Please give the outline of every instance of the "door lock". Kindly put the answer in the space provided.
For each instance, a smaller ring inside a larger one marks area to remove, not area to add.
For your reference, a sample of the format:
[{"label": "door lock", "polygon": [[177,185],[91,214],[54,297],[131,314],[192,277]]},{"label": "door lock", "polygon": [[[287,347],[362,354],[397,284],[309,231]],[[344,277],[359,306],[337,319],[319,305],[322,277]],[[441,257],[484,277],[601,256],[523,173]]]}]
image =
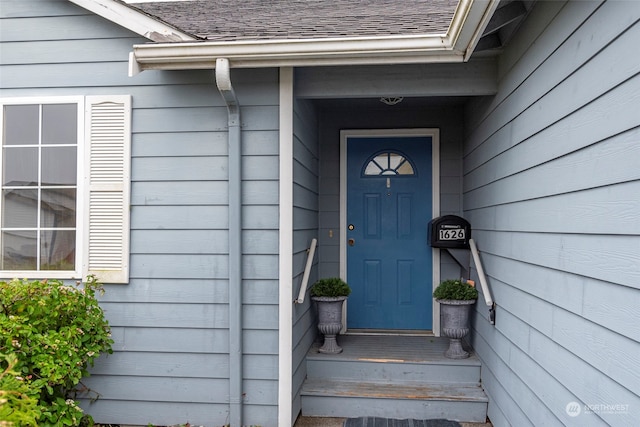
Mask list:
[{"label": "door lock", "polygon": [[350,246],[354,246],[355,244],[355,240],[354,238],[350,238],[349,240],[348,238],[348,245]]}]

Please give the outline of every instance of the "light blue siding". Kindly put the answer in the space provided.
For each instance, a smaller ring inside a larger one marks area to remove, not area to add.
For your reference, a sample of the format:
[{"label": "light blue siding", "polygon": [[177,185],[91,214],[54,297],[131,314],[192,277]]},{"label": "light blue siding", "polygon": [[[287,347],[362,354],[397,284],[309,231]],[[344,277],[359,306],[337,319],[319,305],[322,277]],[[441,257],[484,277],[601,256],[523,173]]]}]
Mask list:
[{"label": "light blue siding", "polygon": [[[132,425],[168,425],[189,422],[195,425],[225,425],[229,415],[228,253],[227,110],[215,86],[213,70],[150,72],[127,78],[127,63],[131,45],[148,41],[64,0],[4,1],[0,10],[0,37],[1,43],[0,84],[2,97],[65,95],[132,94],[133,105],[130,284],[108,285],[101,303],[113,328],[114,354],[99,359],[86,385],[101,395],[95,403],[83,402],[83,406],[100,423]],[[277,426],[278,365],[278,70],[264,70],[233,70],[231,76],[242,109],[243,191],[243,268],[244,424]]]},{"label": "light blue siding", "polygon": [[[495,328],[486,321],[486,308],[478,303],[472,336],[474,348],[483,360],[482,382],[490,398],[489,417],[495,426],[520,425],[634,425],[640,417],[640,369],[636,360],[640,350],[640,315],[636,307],[640,297],[640,199],[640,114],[640,63],[633,53],[640,37],[640,4],[633,2],[538,2],[526,22],[500,58],[497,96],[474,101],[467,107],[467,136],[464,148],[464,215],[471,221],[497,307]],[[582,412],[574,418],[565,410],[570,402],[577,402]],[[600,405],[590,412],[585,405]]]},{"label": "light blue siding", "polygon": [[[307,100],[295,99],[294,107],[293,186],[293,290],[292,301],[298,297],[310,245],[313,238],[318,238],[319,153],[317,113],[311,102]],[[301,409],[300,390],[307,374],[306,365],[306,355],[316,336],[315,315],[308,293],[303,304],[294,304],[293,315],[292,396],[292,419],[295,420]],[[318,280],[317,255],[315,255],[308,286]]]},{"label": "light blue siding", "polygon": [[[305,68],[295,70],[293,173],[293,272],[279,272],[279,70],[232,70],[231,77],[242,108],[242,186],[244,423],[273,427],[278,421],[279,275],[291,273],[296,298],[312,237],[320,240],[310,280],[339,274],[340,200],[339,133],[340,129],[440,128],[440,214],[463,214],[471,223],[497,307],[496,325],[490,325],[482,298],[476,306],[471,340],[482,361],[482,384],[489,396],[489,416],[494,426],[633,425],[640,417],[640,310],[640,113],[640,64],[637,53],[640,36],[640,1],[539,1],[497,60],[487,56],[462,64]],[[127,61],[131,45],[148,41],[65,0],[3,1],[0,10],[0,97],[131,94],[133,103],[130,284],[110,285],[101,301],[113,328],[114,355],[100,358],[86,384],[101,396],[95,403],[82,402],[99,423],[224,425],[229,419],[229,340],[227,110],[215,86],[213,71],[148,71],[129,79]],[[307,374],[305,356],[316,335],[315,314],[308,295],[304,304],[293,307],[292,417],[300,412],[300,388]],[[460,276],[459,266],[444,252],[440,264],[442,278]],[[381,92],[405,95],[408,99],[394,107],[376,102]],[[616,410],[585,413],[585,405],[623,405]],[[578,402],[583,412],[575,419],[565,411],[570,402]]]}]

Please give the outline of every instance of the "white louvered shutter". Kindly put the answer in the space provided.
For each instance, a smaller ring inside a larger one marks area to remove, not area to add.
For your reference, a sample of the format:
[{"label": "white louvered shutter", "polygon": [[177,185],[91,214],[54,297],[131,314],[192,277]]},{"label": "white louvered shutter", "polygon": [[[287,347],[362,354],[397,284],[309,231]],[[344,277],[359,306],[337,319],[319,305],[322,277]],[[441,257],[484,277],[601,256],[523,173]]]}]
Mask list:
[{"label": "white louvered shutter", "polygon": [[129,279],[129,246],[130,162],[131,118],[131,96],[90,96],[86,98],[86,139],[85,164],[88,168],[86,175],[87,185],[86,204],[87,208],[85,242],[84,275],[93,274],[103,283],[127,283]]}]

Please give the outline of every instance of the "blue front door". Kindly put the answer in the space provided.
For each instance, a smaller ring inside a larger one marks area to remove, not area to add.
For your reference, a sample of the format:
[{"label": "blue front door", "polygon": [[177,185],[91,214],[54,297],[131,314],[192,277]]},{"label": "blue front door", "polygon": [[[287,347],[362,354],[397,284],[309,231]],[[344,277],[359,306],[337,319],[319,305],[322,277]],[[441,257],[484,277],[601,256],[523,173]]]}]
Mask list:
[{"label": "blue front door", "polygon": [[426,241],[426,226],[432,215],[432,138],[427,136],[361,137],[347,137],[347,232],[347,281],[353,289],[348,301],[347,326],[353,329],[432,330],[432,259],[431,250]]}]

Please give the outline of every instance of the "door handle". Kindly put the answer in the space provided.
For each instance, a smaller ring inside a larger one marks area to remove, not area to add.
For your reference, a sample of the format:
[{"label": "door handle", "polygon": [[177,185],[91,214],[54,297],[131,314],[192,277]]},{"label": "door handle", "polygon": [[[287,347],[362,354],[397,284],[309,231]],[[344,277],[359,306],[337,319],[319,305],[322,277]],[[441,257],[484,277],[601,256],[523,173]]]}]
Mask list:
[{"label": "door handle", "polygon": [[348,245],[350,246],[354,246],[355,244],[355,239],[353,238],[349,238],[348,241]]}]

